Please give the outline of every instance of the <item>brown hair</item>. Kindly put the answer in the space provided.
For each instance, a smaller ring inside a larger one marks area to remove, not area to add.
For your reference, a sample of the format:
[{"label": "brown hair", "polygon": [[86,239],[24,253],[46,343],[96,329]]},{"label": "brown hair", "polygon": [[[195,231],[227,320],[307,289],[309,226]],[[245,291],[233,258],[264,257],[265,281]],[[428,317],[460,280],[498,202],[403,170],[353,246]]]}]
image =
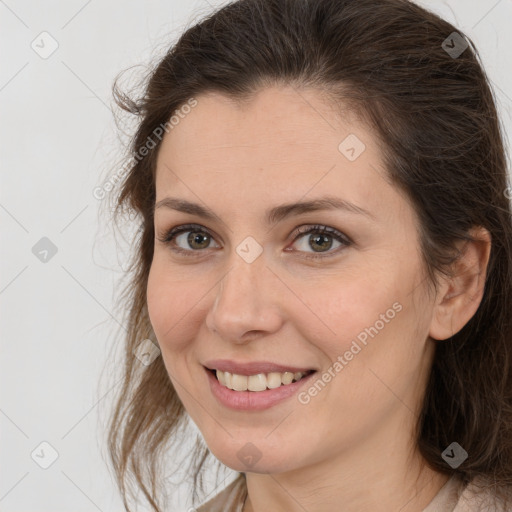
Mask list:
[{"label": "brown hair", "polygon": [[[390,180],[405,191],[420,219],[423,257],[434,287],[437,272],[447,273],[454,258],[454,243],[469,239],[468,231],[474,226],[483,226],[491,233],[492,245],[483,299],[474,317],[454,337],[438,343],[418,425],[418,446],[427,463],[437,472],[459,475],[466,483],[478,476],[489,480],[496,495],[512,485],[512,343],[512,232],[504,141],[492,92],[473,41],[443,19],[407,0],[241,0],[229,4],[187,29],[144,80],[144,94],[134,100],[119,90],[117,78],[113,89],[118,106],[138,118],[138,127],[129,147],[133,157],[179,108],[202,93],[216,91],[242,101],[248,99],[262,87],[282,84],[299,88],[310,87],[358,113],[377,134]],[[161,357],[145,367],[133,356],[134,349],[145,338],[155,339],[146,307],[146,288],[154,247],[153,209],[155,200],[155,163],[161,141],[159,137],[144,157],[133,160],[115,199],[115,218],[126,212],[135,212],[141,224],[135,238],[130,277],[120,301],[130,305],[125,339],[122,384],[109,425],[108,448],[127,511],[125,480],[131,475],[155,511],[159,511],[156,482],[159,475],[162,453],[168,442],[177,441],[186,413],[171,383]],[[189,467],[195,490],[209,452],[199,438]],[[452,470],[440,455],[455,440],[470,454],[460,466]],[[458,57],[446,51],[445,39],[454,47],[453,31],[469,45]]]}]

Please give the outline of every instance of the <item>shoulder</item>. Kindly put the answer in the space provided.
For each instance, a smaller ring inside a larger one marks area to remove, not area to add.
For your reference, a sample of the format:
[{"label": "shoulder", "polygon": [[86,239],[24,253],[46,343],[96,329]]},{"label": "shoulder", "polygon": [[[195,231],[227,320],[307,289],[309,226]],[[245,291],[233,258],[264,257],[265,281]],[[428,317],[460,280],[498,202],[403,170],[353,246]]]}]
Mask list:
[{"label": "shoulder", "polygon": [[241,512],[243,503],[246,495],[246,489],[245,476],[241,473],[234,481],[208,501],[202,505],[197,510],[197,512]]},{"label": "shoulder", "polygon": [[476,477],[466,485],[458,475],[453,475],[442,488],[423,512],[508,512],[512,511],[512,493],[510,489],[500,492],[511,500],[505,505],[498,495],[496,487],[493,483],[480,477]]},{"label": "shoulder", "polygon": [[501,495],[505,494],[509,501],[507,504],[503,503],[502,499],[498,493],[495,485],[491,481],[477,477],[461,490],[459,499],[456,506],[452,512],[510,512],[512,509],[512,489],[508,489],[501,491]]},{"label": "shoulder", "polygon": [[[424,512],[512,512],[512,489],[508,489],[503,493],[510,501],[505,505],[499,497],[493,483],[479,477],[474,479],[466,486],[454,476],[449,481],[441,490]],[[247,492],[244,474],[240,474],[234,481],[208,501],[197,509],[197,512],[242,512],[242,506]]]}]

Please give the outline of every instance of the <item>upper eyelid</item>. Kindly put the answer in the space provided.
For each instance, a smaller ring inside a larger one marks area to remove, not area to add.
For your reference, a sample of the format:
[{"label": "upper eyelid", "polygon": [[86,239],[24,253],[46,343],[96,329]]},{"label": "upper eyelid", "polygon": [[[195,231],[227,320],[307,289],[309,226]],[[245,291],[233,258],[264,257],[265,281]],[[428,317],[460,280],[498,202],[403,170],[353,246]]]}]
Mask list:
[{"label": "upper eyelid", "polygon": [[[340,240],[347,245],[354,243],[351,238],[341,231],[331,226],[323,224],[303,224],[297,227],[291,232],[294,233],[292,242],[294,242],[298,239],[311,233],[323,231],[323,232]],[[172,235],[172,242],[180,235],[187,232],[192,231],[202,232],[207,234],[216,240],[217,236],[216,234],[201,224],[190,223],[188,224],[179,225],[167,230],[164,230],[159,240],[163,242],[171,242],[170,236]],[[198,252],[202,252],[200,251],[189,250],[177,247],[183,251]]]},{"label": "upper eyelid", "polygon": [[203,226],[199,224],[182,224],[169,229],[163,229],[159,238],[162,241],[164,241],[172,235],[173,235],[173,240],[177,235],[191,231],[203,232],[217,239],[216,233]]}]

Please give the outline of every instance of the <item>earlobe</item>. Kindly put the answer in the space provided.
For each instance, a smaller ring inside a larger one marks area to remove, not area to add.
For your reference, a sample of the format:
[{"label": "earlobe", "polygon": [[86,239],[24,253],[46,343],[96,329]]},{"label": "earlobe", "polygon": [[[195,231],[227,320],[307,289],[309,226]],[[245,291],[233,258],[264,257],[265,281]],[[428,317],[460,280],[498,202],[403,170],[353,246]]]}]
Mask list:
[{"label": "earlobe", "polygon": [[436,340],[446,340],[461,330],[475,314],[482,300],[491,248],[491,237],[488,231],[482,227],[476,227],[471,229],[469,233],[473,240],[461,242],[459,246],[460,254],[457,260],[453,263],[450,276],[444,278],[440,285],[434,306],[432,320],[429,333],[430,337]]}]

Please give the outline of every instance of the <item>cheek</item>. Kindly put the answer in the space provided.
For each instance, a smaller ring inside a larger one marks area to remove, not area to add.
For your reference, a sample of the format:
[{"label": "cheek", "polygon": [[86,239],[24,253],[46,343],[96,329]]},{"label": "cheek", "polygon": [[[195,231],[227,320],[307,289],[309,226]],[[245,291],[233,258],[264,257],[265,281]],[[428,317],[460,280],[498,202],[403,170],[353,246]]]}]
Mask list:
[{"label": "cheek", "polygon": [[[298,304],[293,315],[294,321],[304,338],[321,350],[331,363],[331,371],[337,375],[344,374],[359,378],[371,368],[377,373],[381,370],[393,382],[404,368],[419,367],[428,330],[430,309],[421,287],[414,284],[420,279],[415,269],[389,265],[384,272],[372,271],[370,266],[366,272],[352,271],[340,276],[327,276],[320,279],[293,283],[308,309]],[[334,361],[338,361],[336,368],[332,368]],[[376,377],[369,375],[370,380]]]},{"label": "cheek", "polygon": [[185,347],[196,328],[195,318],[200,314],[205,291],[196,283],[177,279],[179,272],[171,271],[156,259],[152,264],[148,278],[147,291],[147,301],[149,318],[158,341],[164,353],[168,351],[179,351]]},{"label": "cheek", "polygon": [[328,338],[322,338],[314,328],[309,330],[310,339],[321,348],[331,361],[330,372],[336,375],[334,386],[340,393],[339,401],[355,417],[363,413],[358,409],[362,401],[381,411],[392,405],[395,397],[388,389],[392,389],[400,396],[406,397],[421,375],[425,364],[425,355],[431,306],[421,287],[410,286],[419,278],[415,273],[400,279],[390,279],[389,275],[379,280],[375,275],[371,285],[364,280],[355,280],[351,283],[345,282],[344,287],[331,287],[327,294],[329,298],[314,297],[317,310],[323,313],[322,318],[335,333]]},{"label": "cheek", "polygon": [[378,424],[392,411],[403,406],[394,393],[412,408],[414,403],[410,390],[414,388],[422,365],[422,345],[417,338],[417,313],[407,298],[408,292],[398,286],[392,288],[376,281],[373,287],[360,286],[361,282],[347,283],[342,287],[324,288],[326,297],[318,294],[311,295],[311,303],[322,320],[335,334],[326,329],[314,315],[309,315],[309,321],[302,320],[302,335],[326,356],[327,360],[319,377],[325,384],[316,381],[306,388],[300,398],[301,402],[312,408],[308,418],[318,417],[319,438],[329,439],[339,435],[338,425],[343,424],[346,438],[353,441]]},{"label": "cheek", "polygon": [[397,309],[401,309],[399,302],[402,300],[403,294],[398,286],[390,286],[388,274],[384,279],[374,276],[370,279],[367,273],[350,272],[340,276],[325,275],[321,278],[293,283],[293,288],[298,291],[302,301],[307,307],[295,301],[294,320],[302,325],[301,329],[307,339],[322,347],[331,360],[350,349],[351,342],[359,337],[363,343],[368,330],[376,324],[379,331],[386,329],[398,314]]}]

